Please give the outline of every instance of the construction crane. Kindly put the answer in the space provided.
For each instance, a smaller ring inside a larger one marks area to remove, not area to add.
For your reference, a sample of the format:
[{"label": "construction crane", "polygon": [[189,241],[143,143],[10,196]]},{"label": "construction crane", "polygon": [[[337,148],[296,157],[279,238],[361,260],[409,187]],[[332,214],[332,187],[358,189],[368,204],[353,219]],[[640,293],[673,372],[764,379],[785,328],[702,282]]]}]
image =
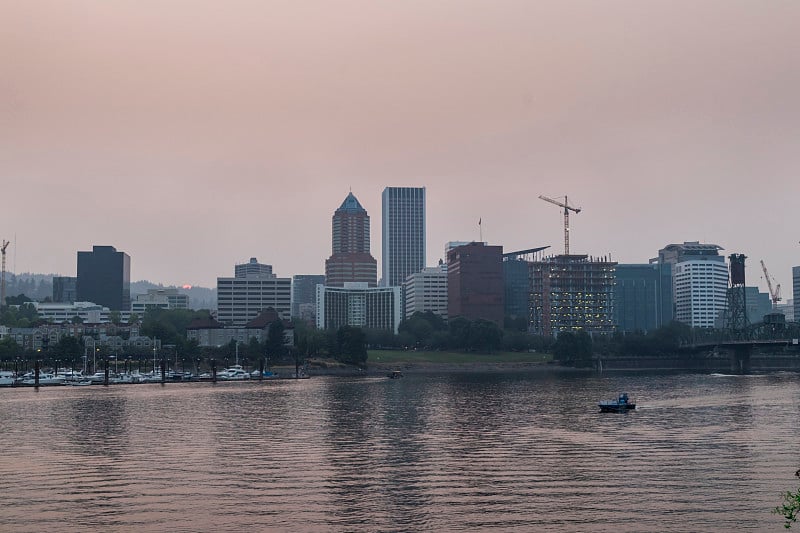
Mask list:
[{"label": "construction crane", "polygon": [[580,213],[581,209],[575,207],[569,206],[567,196],[564,196],[564,200],[563,203],[557,200],[552,199],[542,195],[538,197],[543,200],[563,208],[564,210],[564,243],[565,255],[569,255],[569,211],[573,211],[575,214]]},{"label": "construction crane", "polygon": [[0,248],[0,252],[2,255],[2,269],[0,275],[0,308],[5,307],[6,299],[6,250],[10,242],[2,239],[2,245]]},{"label": "construction crane", "polygon": [[765,276],[768,288],[773,305],[773,306],[777,306],[781,299],[781,285],[777,284],[773,289],[772,279],[763,260],[761,260],[760,263]]}]

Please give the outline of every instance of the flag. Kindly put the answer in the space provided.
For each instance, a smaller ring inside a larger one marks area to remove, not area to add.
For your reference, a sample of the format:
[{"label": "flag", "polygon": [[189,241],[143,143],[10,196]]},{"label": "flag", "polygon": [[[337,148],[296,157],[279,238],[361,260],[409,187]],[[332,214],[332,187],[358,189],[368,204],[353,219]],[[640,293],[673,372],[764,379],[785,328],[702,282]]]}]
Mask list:
[{"label": "flag", "polygon": [[481,224],[481,220],[483,219],[479,218],[479,222],[478,223],[480,227]]}]

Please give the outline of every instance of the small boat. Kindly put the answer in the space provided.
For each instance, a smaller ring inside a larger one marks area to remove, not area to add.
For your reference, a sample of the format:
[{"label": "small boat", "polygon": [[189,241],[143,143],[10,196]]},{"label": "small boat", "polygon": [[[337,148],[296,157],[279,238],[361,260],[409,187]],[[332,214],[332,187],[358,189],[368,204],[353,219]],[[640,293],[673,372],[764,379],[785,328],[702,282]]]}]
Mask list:
[{"label": "small boat", "polygon": [[403,377],[402,371],[398,370],[394,370],[387,375],[391,379],[398,379]]},{"label": "small boat", "polygon": [[217,379],[227,381],[234,381],[250,379],[250,374],[246,371],[239,365],[235,365],[217,373]]},{"label": "small boat", "polygon": [[8,371],[0,371],[0,386],[9,386],[9,387],[14,385],[16,381],[16,377],[15,373]]},{"label": "small boat", "polygon": [[619,396],[616,400],[604,401],[600,401],[598,404],[601,412],[626,412],[636,408],[636,404],[629,399],[628,394],[623,392],[619,394]]}]

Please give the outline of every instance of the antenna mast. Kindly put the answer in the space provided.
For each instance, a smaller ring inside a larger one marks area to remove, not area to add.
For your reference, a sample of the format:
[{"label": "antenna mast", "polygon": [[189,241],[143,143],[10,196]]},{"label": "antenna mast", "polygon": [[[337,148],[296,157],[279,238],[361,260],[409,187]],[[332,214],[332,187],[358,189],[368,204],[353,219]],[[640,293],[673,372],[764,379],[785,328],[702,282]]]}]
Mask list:
[{"label": "antenna mast", "polygon": [[2,247],[0,247],[0,252],[2,255],[2,270],[0,276],[0,309],[6,305],[6,251],[10,241],[2,240]]}]

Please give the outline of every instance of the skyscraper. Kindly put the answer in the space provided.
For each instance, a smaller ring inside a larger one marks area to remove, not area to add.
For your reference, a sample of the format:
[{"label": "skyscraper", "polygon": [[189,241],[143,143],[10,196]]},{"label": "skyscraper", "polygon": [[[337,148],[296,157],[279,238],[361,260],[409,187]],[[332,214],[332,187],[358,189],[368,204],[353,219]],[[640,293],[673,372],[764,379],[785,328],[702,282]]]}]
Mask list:
[{"label": "skyscraper", "polygon": [[77,268],[76,297],[77,301],[92,302],[116,311],[130,311],[130,258],[125,252],[119,252],[112,246],[94,246],[92,251],[79,251],[77,255]]},{"label": "skyscraper", "polygon": [[425,188],[403,187],[386,187],[382,194],[382,285],[387,286],[401,286],[409,275],[420,271],[426,266],[426,237]]},{"label": "skyscraper", "polygon": [[343,287],[345,282],[366,282],[371,288],[377,285],[377,263],[370,253],[370,220],[366,211],[351,192],[334,214],[332,218],[332,255],[326,261],[325,272],[326,286]]}]

